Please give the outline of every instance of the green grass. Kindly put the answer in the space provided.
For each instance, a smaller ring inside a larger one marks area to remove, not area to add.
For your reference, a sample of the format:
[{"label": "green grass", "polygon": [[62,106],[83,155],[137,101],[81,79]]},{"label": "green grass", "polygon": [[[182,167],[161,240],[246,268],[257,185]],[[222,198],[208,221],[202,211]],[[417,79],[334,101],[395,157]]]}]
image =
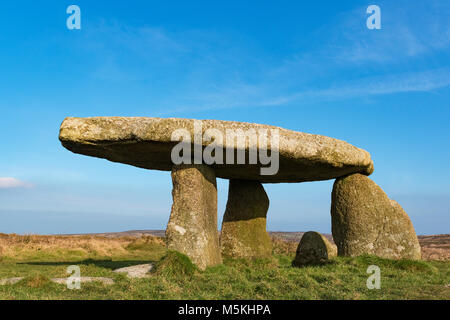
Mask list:
[{"label": "green grass", "polygon": [[182,276],[186,277],[194,275],[198,268],[192,263],[189,257],[183,254],[173,250],[169,250],[162,258],[162,259],[155,263],[153,274],[158,276],[162,276],[166,278],[172,278]]},{"label": "green grass", "polygon": [[[272,259],[247,260],[243,259],[234,260],[228,259],[221,265],[210,267],[203,271],[198,270],[186,256],[173,251],[166,251],[162,246],[143,244],[128,246],[129,252],[116,257],[103,257],[96,255],[80,258],[80,253],[64,251],[58,256],[54,251],[50,254],[38,251],[35,256],[27,256],[26,260],[3,259],[0,263],[0,279],[22,276],[26,278],[15,285],[0,285],[0,299],[450,299],[450,288],[445,286],[450,283],[450,262],[432,262],[401,260],[395,261],[369,256],[354,258],[337,258],[327,265],[296,268],[291,266],[293,256],[282,254],[274,255]],[[80,266],[82,276],[98,276],[114,278],[114,285],[105,285],[98,283],[83,283],[80,290],[70,290],[64,285],[52,283],[49,279],[55,277],[67,277],[66,270],[68,266],[75,264]],[[156,262],[155,270],[148,279],[129,279],[123,275],[111,272],[116,268],[150,262]],[[381,290],[370,290],[365,286],[368,276],[366,272],[368,265],[378,265],[381,270]]]}]

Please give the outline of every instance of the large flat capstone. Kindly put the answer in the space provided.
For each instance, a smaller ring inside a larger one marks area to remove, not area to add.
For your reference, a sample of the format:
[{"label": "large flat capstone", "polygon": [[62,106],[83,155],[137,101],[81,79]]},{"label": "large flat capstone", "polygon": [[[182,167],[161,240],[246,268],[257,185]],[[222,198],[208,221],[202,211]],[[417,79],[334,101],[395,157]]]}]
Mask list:
[{"label": "large flat capstone", "polygon": [[[206,148],[212,141],[223,148],[223,164],[210,164],[219,178],[253,180],[265,183],[300,182],[332,179],[353,173],[372,174],[373,164],[369,153],[343,141],[324,136],[298,132],[272,126],[250,123],[214,120],[199,120],[175,118],[117,117],[94,117],[92,118],[66,118],[61,126],[59,137],[64,147],[75,153],[107,159],[114,162],[124,163],[141,168],[170,171],[174,164],[171,157],[173,147],[180,142],[171,140],[174,130],[185,129],[191,136],[192,157],[195,153],[195,145]],[[253,164],[249,163],[249,151],[261,146],[261,141],[267,141],[266,149],[270,152],[277,149],[279,153],[279,168],[276,174],[262,175],[260,169],[270,165],[260,163]],[[227,162],[225,153],[227,146],[236,155],[240,150],[246,154],[245,164],[238,164],[236,158],[233,164]],[[245,143],[240,146],[235,137],[227,139],[227,131],[236,132],[238,137],[245,137],[253,129],[259,137],[256,143],[250,139],[245,139]],[[222,133],[223,137],[222,141],[215,138],[214,132]],[[275,146],[273,138],[276,130],[278,138],[278,147]],[[201,123],[200,135],[195,133]],[[266,134],[266,140],[259,139]]]}]

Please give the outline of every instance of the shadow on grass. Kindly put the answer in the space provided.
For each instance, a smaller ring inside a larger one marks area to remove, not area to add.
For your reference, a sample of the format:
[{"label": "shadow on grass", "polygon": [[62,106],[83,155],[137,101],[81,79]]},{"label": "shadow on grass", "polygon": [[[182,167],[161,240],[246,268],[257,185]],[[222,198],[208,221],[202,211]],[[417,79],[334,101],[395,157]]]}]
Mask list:
[{"label": "shadow on grass", "polygon": [[290,266],[291,267],[297,268],[314,267],[328,267],[334,265],[338,265],[338,262],[332,259],[332,260],[325,261],[319,262],[309,262],[299,263],[294,260],[292,262]]},{"label": "shadow on grass", "polygon": [[59,262],[22,262],[17,264],[29,265],[50,266],[78,265],[95,265],[95,266],[113,270],[120,268],[127,267],[135,265],[153,263],[157,262],[154,260],[124,260],[118,261],[106,260],[87,259],[79,261],[75,261],[65,262],[67,261]]}]

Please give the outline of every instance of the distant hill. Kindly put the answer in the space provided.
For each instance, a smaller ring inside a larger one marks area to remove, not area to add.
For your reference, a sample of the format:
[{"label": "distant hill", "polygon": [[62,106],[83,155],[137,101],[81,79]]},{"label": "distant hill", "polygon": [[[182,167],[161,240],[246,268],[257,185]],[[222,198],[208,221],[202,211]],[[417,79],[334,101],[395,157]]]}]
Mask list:
[{"label": "distant hill", "polygon": [[[442,234],[440,235],[428,235],[418,236],[420,244],[422,248],[422,257],[427,260],[450,260],[450,234]],[[126,236],[135,237],[140,237],[144,235],[151,235],[161,237],[165,237],[165,230],[129,230],[131,231],[116,232],[87,234],[92,235],[113,238]],[[269,235],[291,242],[299,242],[305,232],[293,232],[271,231]],[[332,234],[322,234],[327,238],[333,243]],[[69,234],[72,235],[87,235],[85,234]]]}]

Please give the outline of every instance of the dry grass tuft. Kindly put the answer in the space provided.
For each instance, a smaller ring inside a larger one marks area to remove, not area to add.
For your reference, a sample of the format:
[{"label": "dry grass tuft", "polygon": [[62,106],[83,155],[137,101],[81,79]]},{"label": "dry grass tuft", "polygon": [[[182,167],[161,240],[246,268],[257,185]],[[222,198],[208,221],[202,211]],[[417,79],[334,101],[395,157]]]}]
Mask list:
[{"label": "dry grass tuft", "polygon": [[419,241],[422,248],[422,259],[427,260],[435,260],[446,261],[450,260],[450,234],[445,234],[441,235],[419,236]]},{"label": "dry grass tuft", "polygon": [[111,238],[100,236],[89,235],[71,236],[52,236],[30,235],[4,234],[0,234],[0,259],[26,260],[35,257],[57,257],[63,255],[69,255],[82,258],[95,256],[108,257],[126,255],[130,254],[128,246],[136,242],[145,244],[146,245],[161,246],[165,244],[161,238],[146,235],[138,239],[126,236],[115,238]]},{"label": "dry grass tuft", "polygon": [[165,246],[165,242],[163,238],[158,237],[149,235],[143,235],[142,237],[134,239],[133,241],[128,244],[126,248],[130,250],[143,250],[152,249],[156,246]]},{"label": "dry grass tuft", "polygon": [[40,288],[44,287],[50,283],[50,282],[49,278],[43,275],[34,275],[36,276],[31,276],[22,280],[22,284],[23,283],[27,284],[25,285],[32,288]]},{"label": "dry grass tuft", "polygon": [[291,256],[295,256],[298,245],[298,241],[290,241],[282,239],[276,236],[271,236],[273,249],[273,254],[278,254]]}]

